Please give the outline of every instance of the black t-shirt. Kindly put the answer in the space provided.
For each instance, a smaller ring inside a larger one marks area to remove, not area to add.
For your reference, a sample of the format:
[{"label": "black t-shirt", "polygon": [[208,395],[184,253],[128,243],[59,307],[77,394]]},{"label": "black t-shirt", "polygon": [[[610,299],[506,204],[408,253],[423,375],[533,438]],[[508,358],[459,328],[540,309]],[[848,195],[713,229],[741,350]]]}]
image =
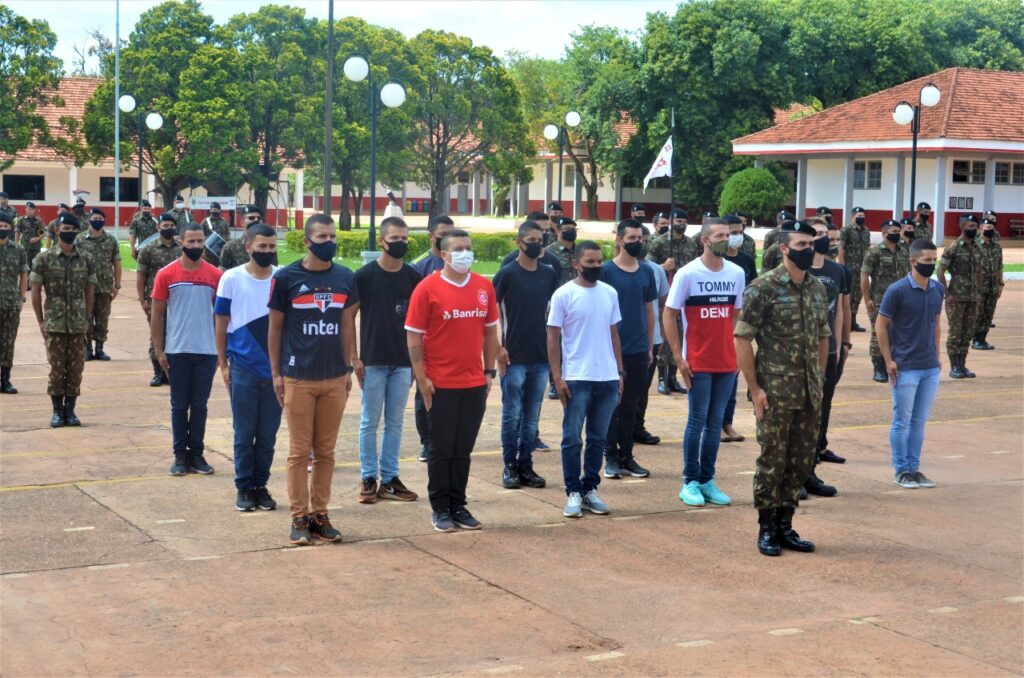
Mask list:
[{"label": "black t-shirt", "polygon": [[726,255],[724,259],[737,265],[743,269],[745,276],[745,281],[747,285],[757,277],[756,263],[752,257],[739,250],[735,256]]},{"label": "black t-shirt", "polygon": [[391,272],[385,270],[376,262],[370,262],[354,273],[354,282],[360,305],[360,354],[364,365],[409,367],[410,363],[404,326],[408,306],[413,290],[423,277],[411,266],[405,263],[399,271]]},{"label": "black t-shirt", "polygon": [[343,308],[359,300],[352,271],[343,265],[335,264],[323,271],[311,271],[302,267],[300,260],[276,271],[273,277],[268,308],[285,313],[280,361],[281,375],[311,381],[335,378],[347,373],[349,366],[345,364],[341,333],[341,320]]},{"label": "black t-shirt", "polygon": [[560,284],[559,274],[549,266],[539,263],[536,271],[528,271],[514,262],[501,268],[492,280],[496,297],[505,319],[505,345],[512,364],[535,364],[547,362],[546,333],[547,310],[551,297]]},{"label": "black t-shirt", "polygon": [[849,294],[849,278],[848,271],[844,271],[844,266],[830,260],[826,259],[821,268],[810,268],[808,272],[815,277],[819,279],[826,288],[828,301],[828,322],[832,334],[829,338],[829,351],[834,352],[836,348],[836,330],[835,323],[839,296],[843,294]]},{"label": "black t-shirt", "polygon": [[[545,249],[537,260],[541,263],[550,266],[557,274],[561,275],[561,263],[559,257]],[[505,267],[516,259],[521,250],[517,248],[504,257],[501,263],[501,267]]]}]

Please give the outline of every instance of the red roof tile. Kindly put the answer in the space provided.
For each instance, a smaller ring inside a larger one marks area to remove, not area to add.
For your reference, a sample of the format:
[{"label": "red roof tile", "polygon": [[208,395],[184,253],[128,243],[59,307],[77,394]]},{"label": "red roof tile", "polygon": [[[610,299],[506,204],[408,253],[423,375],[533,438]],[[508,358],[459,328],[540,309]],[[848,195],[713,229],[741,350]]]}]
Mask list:
[{"label": "red roof tile", "polygon": [[[918,102],[921,88],[931,81],[941,92],[940,102],[935,107],[922,109],[920,139],[952,139],[1024,142],[1024,73],[958,68],[950,68],[825,110],[812,115],[733,140],[735,145],[903,140],[909,138],[909,128],[893,122],[892,110],[899,101]],[[994,102],[982,112],[978,104],[987,100]]]},{"label": "red roof tile", "polygon": [[[64,106],[49,104],[39,107],[38,112],[45,120],[53,136],[69,140],[70,136],[59,120],[63,117],[70,117],[79,121],[83,119],[87,101],[91,98],[96,88],[104,81],[100,78],[80,77],[64,77],[56,90],[44,90],[43,94],[48,97],[58,96],[63,100]],[[35,142],[27,148],[16,154],[15,159],[19,161],[39,161],[58,162],[67,160],[56,151],[37,142]]]},{"label": "red roof tile", "polygon": [[813,107],[807,104],[797,103],[791,103],[788,107],[774,109],[774,121],[775,125],[779,125],[796,120],[814,113]]}]

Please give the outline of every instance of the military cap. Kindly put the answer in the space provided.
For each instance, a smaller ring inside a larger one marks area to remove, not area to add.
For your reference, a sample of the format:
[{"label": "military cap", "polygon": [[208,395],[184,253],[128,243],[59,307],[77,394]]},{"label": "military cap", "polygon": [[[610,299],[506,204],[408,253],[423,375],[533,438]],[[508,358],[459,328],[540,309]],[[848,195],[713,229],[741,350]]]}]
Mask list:
[{"label": "military cap", "polygon": [[89,213],[91,215],[99,215],[103,217],[105,220],[106,216],[104,212],[103,211],[103,210],[98,207],[92,207]]},{"label": "military cap", "polygon": [[713,210],[707,210],[703,215],[704,218],[715,218],[719,215]]},{"label": "military cap", "polygon": [[725,223],[730,225],[737,224],[742,224],[740,217],[734,214],[730,214],[725,217],[724,218]]},{"label": "military cap", "polygon": [[4,191],[0,191],[0,198],[9,198],[8,194]]},{"label": "military cap", "polygon": [[560,227],[564,225],[568,225],[577,226],[576,222],[572,218],[563,216],[562,217],[558,217],[557,226]]},{"label": "military cap", "polygon": [[678,208],[673,209],[671,214],[673,218],[687,218],[686,212],[684,208],[676,207]]},{"label": "military cap", "polygon": [[816,230],[809,224],[805,221],[801,220],[787,220],[781,225],[780,232],[783,233],[798,233],[814,237],[818,236]]},{"label": "military cap", "polygon": [[885,230],[892,227],[900,227],[900,222],[894,219],[890,219],[885,221],[881,224],[881,229]]},{"label": "military cap", "polygon": [[221,209],[221,205],[217,202],[211,202],[209,207],[211,208],[209,209]]},{"label": "military cap", "polygon": [[78,229],[81,229],[81,224],[78,218],[74,214],[70,213],[62,213],[58,218],[60,224],[69,224],[73,226]]},{"label": "military cap", "polygon": [[158,221],[161,223],[168,222],[172,223],[177,225],[177,222],[173,215],[168,212],[164,212],[166,213],[161,214]]},{"label": "military cap", "polygon": [[244,210],[244,215],[255,214],[259,214],[262,218],[263,212],[259,207],[255,205],[247,205]]},{"label": "military cap", "polygon": [[0,212],[0,222],[6,223],[12,226],[14,225],[12,219],[8,216],[9,212],[5,210]]},{"label": "military cap", "polygon": [[832,209],[826,206],[821,206],[817,208],[816,213],[818,216],[829,215],[833,214]]},{"label": "military cap", "polygon": [[972,213],[965,213],[960,216],[959,222],[964,223],[969,222],[978,223],[978,217]]},{"label": "military cap", "polygon": [[852,213],[856,214],[856,213],[860,212],[861,213],[866,213],[866,211],[863,207],[857,206],[856,206],[852,208]]},{"label": "military cap", "polygon": [[646,208],[644,204],[640,203],[634,203],[631,207],[631,211],[646,211]]},{"label": "military cap", "polygon": [[184,199],[181,194],[176,194],[174,198],[175,201],[183,201]]},{"label": "military cap", "polygon": [[36,206],[34,202],[30,201],[27,201],[25,205],[26,208],[36,208]]},{"label": "military cap", "polygon": [[144,207],[152,207],[151,203],[148,199],[143,199],[141,202],[141,206]]},{"label": "military cap", "polygon": [[997,224],[996,220],[991,218],[984,218],[981,223],[983,225],[991,225],[996,226]]},{"label": "military cap", "polygon": [[786,210],[780,210],[778,214],[777,213],[777,218],[781,219],[784,221],[794,220],[794,215]]},{"label": "military cap", "polygon": [[931,206],[926,202],[921,201],[917,204],[916,208],[918,211],[923,210],[931,210]]},{"label": "military cap", "polygon": [[82,205],[82,206],[86,205],[86,201],[83,197],[79,197],[76,199],[75,206]]},{"label": "military cap", "polygon": [[548,209],[549,211],[554,210],[563,211],[563,209],[560,203],[558,202],[550,202],[548,205]]},{"label": "military cap", "polygon": [[668,215],[664,212],[658,212],[653,215],[652,220],[655,221],[661,218],[668,218]]},{"label": "military cap", "polygon": [[58,208],[67,210],[70,209],[68,205],[68,204],[61,202],[63,203],[59,203]]},{"label": "military cap", "polygon": [[985,219],[986,218],[994,218],[992,219],[998,218],[998,217],[997,213],[992,210],[987,210],[984,214]]},{"label": "military cap", "polygon": [[906,226],[915,226],[916,222],[912,219],[908,218],[904,218],[899,221],[899,225]]}]

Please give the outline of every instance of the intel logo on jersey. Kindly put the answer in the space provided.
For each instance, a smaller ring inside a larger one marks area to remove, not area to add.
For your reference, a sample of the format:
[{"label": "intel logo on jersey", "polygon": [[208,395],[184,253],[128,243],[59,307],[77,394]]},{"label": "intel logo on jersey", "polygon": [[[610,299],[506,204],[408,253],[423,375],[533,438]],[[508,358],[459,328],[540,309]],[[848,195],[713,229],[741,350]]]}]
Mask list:
[{"label": "intel logo on jersey", "polygon": [[327,322],[321,319],[317,322],[307,322],[303,323],[302,328],[303,334],[309,336],[340,335],[340,327],[338,323]]}]

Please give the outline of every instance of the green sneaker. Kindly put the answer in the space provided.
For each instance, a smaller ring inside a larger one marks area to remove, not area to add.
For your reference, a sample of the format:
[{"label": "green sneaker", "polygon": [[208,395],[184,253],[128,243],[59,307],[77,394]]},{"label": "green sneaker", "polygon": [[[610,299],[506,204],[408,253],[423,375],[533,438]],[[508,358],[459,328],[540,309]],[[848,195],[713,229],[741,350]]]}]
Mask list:
[{"label": "green sneaker", "polygon": [[719,489],[716,485],[713,478],[706,483],[699,485],[699,490],[705,500],[711,504],[725,506],[731,504],[731,498]]},{"label": "green sneaker", "polygon": [[692,506],[705,506],[705,499],[701,491],[701,486],[696,480],[685,483],[678,497],[686,504]]}]

